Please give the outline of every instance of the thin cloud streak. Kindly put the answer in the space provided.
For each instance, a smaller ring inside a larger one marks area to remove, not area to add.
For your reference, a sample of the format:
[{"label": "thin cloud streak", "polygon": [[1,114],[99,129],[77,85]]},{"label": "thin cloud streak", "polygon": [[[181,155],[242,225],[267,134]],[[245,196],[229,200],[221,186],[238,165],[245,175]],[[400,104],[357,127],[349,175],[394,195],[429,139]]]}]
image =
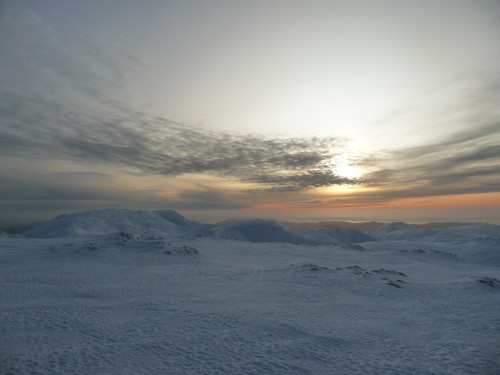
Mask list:
[{"label": "thin cloud streak", "polygon": [[389,165],[393,168],[381,168],[367,175],[368,185],[377,188],[373,191],[352,194],[348,199],[349,202],[362,204],[388,202],[396,199],[463,194],[475,194],[496,192],[500,191],[500,123],[492,122],[467,131],[458,132],[445,140],[404,150],[397,150],[390,153],[383,159],[375,159],[366,161],[371,167]]}]

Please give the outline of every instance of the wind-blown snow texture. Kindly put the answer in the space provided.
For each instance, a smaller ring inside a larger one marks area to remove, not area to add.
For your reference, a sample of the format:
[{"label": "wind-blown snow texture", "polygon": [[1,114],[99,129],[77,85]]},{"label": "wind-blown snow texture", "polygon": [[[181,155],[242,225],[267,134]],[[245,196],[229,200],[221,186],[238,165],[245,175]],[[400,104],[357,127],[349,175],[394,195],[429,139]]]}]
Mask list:
[{"label": "wind-blown snow texture", "polygon": [[474,226],[449,229],[419,230],[400,223],[389,225],[372,233],[378,240],[362,233],[323,230],[295,232],[273,221],[250,220],[218,227],[191,222],[172,211],[139,212],[124,210],[107,210],[61,216],[28,232],[29,238],[6,236],[0,237],[0,374],[69,374],[82,375],[121,374],[373,374],[378,375],[499,374],[500,365],[500,226]]}]

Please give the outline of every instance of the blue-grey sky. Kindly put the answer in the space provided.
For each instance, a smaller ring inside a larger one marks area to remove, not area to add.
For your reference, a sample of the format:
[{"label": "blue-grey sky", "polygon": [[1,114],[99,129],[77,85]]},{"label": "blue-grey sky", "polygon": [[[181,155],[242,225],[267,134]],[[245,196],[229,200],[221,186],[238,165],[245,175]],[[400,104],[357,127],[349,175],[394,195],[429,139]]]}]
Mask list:
[{"label": "blue-grey sky", "polygon": [[44,218],[54,214],[101,207],[174,208],[196,217],[241,216],[285,212],[293,210],[330,212],[335,209],[439,207],[478,207],[499,206],[500,178],[500,2],[495,0],[389,1],[142,1],[0,0],[0,155],[2,222]]}]

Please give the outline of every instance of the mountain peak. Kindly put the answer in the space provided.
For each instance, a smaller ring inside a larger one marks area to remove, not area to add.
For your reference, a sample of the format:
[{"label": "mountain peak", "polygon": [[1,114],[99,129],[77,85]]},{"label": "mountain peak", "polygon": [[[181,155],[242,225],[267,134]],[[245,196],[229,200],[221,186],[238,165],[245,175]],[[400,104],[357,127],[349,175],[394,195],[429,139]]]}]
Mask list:
[{"label": "mountain peak", "polygon": [[51,238],[108,234],[118,232],[125,232],[137,235],[139,234],[163,232],[170,233],[178,233],[191,228],[198,223],[189,221],[175,211],[141,211],[126,209],[104,209],[100,210],[87,211],[70,214],[63,214],[26,232],[24,236],[38,238]]}]

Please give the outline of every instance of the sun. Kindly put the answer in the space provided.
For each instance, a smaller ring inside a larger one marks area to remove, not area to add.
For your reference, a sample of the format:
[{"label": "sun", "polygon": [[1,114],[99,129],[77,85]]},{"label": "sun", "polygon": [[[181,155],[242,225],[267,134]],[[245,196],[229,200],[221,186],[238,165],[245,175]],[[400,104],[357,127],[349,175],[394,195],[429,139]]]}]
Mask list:
[{"label": "sun", "polygon": [[361,168],[354,167],[346,163],[343,163],[336,165],[332,170],[335,174],[341,177],[352,179],[358,178],[362,176],[364,172]]}]

